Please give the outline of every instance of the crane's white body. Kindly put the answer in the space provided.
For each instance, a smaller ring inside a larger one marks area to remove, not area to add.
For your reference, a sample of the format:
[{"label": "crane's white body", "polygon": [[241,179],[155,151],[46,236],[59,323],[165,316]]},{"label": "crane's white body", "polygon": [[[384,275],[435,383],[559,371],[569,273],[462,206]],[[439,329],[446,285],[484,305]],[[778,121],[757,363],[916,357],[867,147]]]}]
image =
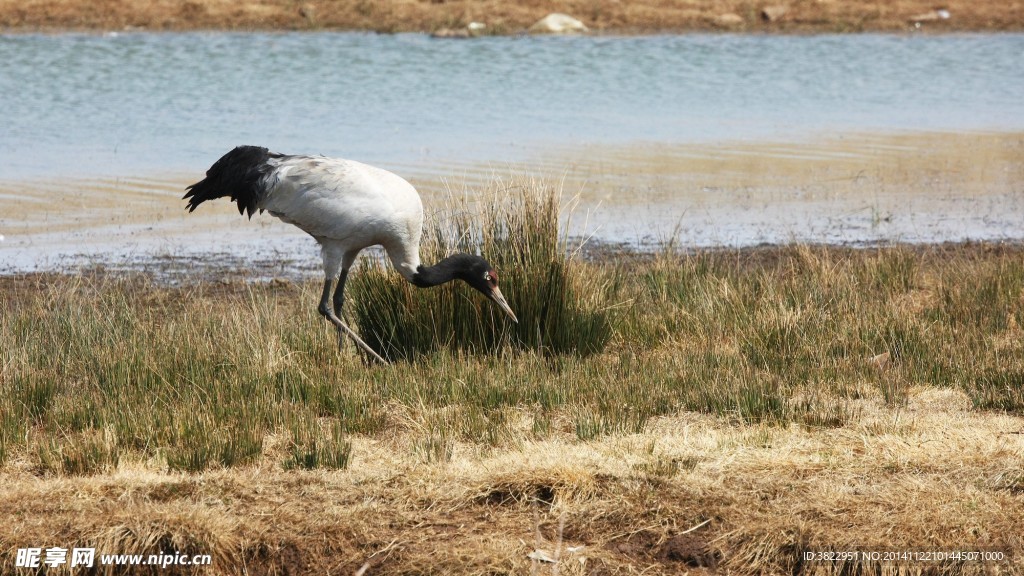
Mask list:
[{"label": "crane's white body", "polygon": [[342,269],[348,270],[361,249],[379,244],[384,247],[395,268],[407,279],[411,279],[420,264],[418,250],[423,226],[423,208],[419,194],[410,183],[396,174],[355,161],[315,156],[284,156],[266,161],[271,168],[261,182],[264,192],[256,206],[287,223],[293,224],[311,235],[322,245],[325,271],[329,277],[337,277]]},{"label": "crane's white body", "polygon": [[220,158],[207,172],[205,178],[187,188],[188,210],[192,211],[203,202],[229,196],[241,214],[264,211],[311,234],[322,245],[325,279],[318,312],[380,362],[386,362],[339,318],[344,300],[344,286],[349,270],[361,249],[376,245],[383,246],[396,269],[411,283],[421,288],[439,285],[459,278],[495,302],[514,321],[518,321],[497,285],[497,274],[486,260],[479,256],[454,254],[429,267],[420,266],[419,250],[423,221],[423,209],[419,194],[409,182],[390,172],[355,161],[317,156],[281,155],[258,146],[238,146]]}]

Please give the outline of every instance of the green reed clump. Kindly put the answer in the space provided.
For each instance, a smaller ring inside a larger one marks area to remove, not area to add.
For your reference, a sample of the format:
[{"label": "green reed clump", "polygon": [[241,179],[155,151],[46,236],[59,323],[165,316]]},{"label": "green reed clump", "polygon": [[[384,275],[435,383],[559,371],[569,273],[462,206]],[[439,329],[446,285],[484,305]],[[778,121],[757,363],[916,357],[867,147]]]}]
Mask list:
[{"label": "green reed clump", "polygon": [[426,464],[444,462],[449,462],[452,458],[454,454],[455,442],[453,431],[448,429],[431,429],[423,436],[414,441],[413,448],[414,453],[420,461]]},{"label": "green reed clump", "polygon": [[956,328],[983,328],[987,330],[1003,330],[1009,327],[1024,325],[1024,304],[1021,299],[1024,294],[1024,262],[1020,257],[996,255],[979,261],[968,261],[957,267],[949,267],[940,277],[937,302],[927,311],[931,319]]},{"label": "green reed clump", "polygon": [[90,475],[109,471],[116,468],[120,460],[121,450],[111,430],[93,430],[78,434],[61,442],[52,439],[38,446],[41,471],[49,473],[61,473],[71,475]]},{"label": "green reed clump", "polygon": [[292,436],[288,451],[288,456],[283,463],[284,469],[346,469],[350,461],[352,450],[351,442],[345,438],[342,427],[336,422],[329,423],[329,430],[325,432],[316,421],[306,418],[295,419],[290,427]]},{"label": "green reed clump", "polygon": [[992,369],[978,375],[965,386],[972,399],[974,406],[983,409],[998,410],[1012,412],[1024,412],[1024,369],[1018,367],[1006,370]]},{"label": "green reed clump", "polygon": [[21,416],[20,412],[16,407],[15,403],[11,395],[0,394],[0,467],[6,462],[10,454],[10,447],[16,444],[18,437],[23,435],[24,420]]},{"label": "green reed clump", "polygon": [[747,372],[738,374],[732,373],[723,373],[712,383],[686,375],[682,376],[677,385],[680,390],[680,401],[686,409],[730,418],[739,422],[777,424],[788,423],[791,419],[791,412],[786,389],[778,380],[764,374]]},{"label": "green reed clump", "polygon": [[390,359],[412,359],[442,348],[492,353],[507,347],[540,351],[546,355],[573,354],[583,356],[604,350],[613,332],[612,318],[608,308],[615,291],[613,283],[588,278],[583,267],[574,260],[560,232],[560,194],[555,188],[533,181],[498,183],[477,205],[451,202],[422,242],[421,251],[424,262],[435,262],[454,252],[482,254],[499,273],[501,290],[520,321],[513,324],[496,306],[459,281],[425,291],[397,280],[379,260],[368,260],[350,282],[354,313],[362,337],[378,353]]},{"label": "green reed clump", "polygon": [[171,430],[172,436],[167,442],[166,461],[170,469],[195,472],[216,466],[230,467],[251,462],[262,453],[264,431],[243,421],[221,422],[199,416],[183,415],[182,420]]},{"label": "green reed clump", "polygon": [[815,389],[802,397],[794,397],[789,404],[790,413],[794,421],[813,428],[839,428],[859,418],[859,412],[851,407],[845,399],[832,397],[831,397]]}]

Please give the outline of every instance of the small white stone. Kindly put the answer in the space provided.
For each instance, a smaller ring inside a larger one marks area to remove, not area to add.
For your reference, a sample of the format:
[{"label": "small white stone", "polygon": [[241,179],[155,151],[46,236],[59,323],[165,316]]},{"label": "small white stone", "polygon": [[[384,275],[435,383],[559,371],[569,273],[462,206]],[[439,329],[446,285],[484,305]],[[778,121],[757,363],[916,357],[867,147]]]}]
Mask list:
[{"label": "small white stone", "polygon": [[557,34],[572,33],[585,33],[589,31],[587,27],[579,20],[568,15],[559,13],[551,13],[537,22],[528,29],[533,33],[553,33]]}]

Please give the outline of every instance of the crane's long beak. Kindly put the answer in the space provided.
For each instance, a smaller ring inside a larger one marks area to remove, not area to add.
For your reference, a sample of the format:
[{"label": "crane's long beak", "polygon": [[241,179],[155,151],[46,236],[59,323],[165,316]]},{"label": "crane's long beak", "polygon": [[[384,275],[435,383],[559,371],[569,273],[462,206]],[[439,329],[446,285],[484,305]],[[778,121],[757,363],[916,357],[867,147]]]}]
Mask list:
[{"label": "crane's long beak", "polygon": [[518,323],[518,320],[505,299],[499,288],[496,286],[492,289],[491,298],[514,322]]}]

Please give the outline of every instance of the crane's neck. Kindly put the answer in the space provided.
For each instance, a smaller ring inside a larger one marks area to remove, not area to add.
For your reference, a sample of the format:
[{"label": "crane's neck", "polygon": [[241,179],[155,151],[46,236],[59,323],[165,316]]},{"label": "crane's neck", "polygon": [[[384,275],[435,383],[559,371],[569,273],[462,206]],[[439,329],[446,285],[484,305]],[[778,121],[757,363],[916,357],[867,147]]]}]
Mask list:
[{"label": "crane's neck", "polygon": [[425,266],[420,263],[418,251],[414,248],[403,246],[395,246],[386,250],[395,268],[411,283],[421,288],[437,286],[456,279],[460,279],[468,282],[470,278],[478,274],[482,282],[484,273],[490,268],[489,264],[480,257],[462,253],[455,253],[430,266]]},{"label": "crane's neck", "polygon": [[395,269],[408,281],[414,282],[413,278],[417,273],[418,269],[422,268],[417,245],[407,246],[401,243],[397,243],[394,245],[385,245],[385,250]]},{"label": "crane's neck", "polygon": [[444,259],[432,266],[418,266],[416,273],[410,278],[408,278],[410,282],[417,286],[422,288],[435,286],[449,282],[459,277],[459,273],[464,267],[462,260],[464,255],[460,254],[456,254]]}]

